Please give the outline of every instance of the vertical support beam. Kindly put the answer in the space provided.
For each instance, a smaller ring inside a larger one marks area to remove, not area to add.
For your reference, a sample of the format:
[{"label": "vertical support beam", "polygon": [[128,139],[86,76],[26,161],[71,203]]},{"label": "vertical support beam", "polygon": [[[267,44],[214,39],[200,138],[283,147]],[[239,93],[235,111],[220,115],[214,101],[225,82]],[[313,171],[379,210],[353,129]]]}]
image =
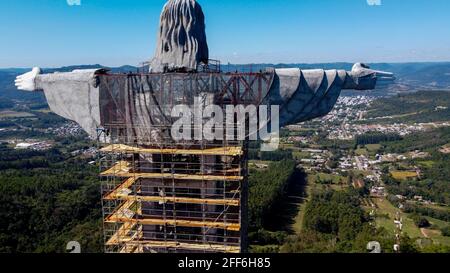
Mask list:
[{"label": "vertical support beam", "polygon": [[241,181],[240,210],[240,224],[241,228],[240,233],[240,239],[241,253],[248,253],[249,248],[248,233],[248,201],[249,191],[248,156],[248,141],[247,139],[243,145],[244,147],[244,156],[240,159],[242,160],[241,165],[242,165],[241,170],[241,175],[245,178]]}]

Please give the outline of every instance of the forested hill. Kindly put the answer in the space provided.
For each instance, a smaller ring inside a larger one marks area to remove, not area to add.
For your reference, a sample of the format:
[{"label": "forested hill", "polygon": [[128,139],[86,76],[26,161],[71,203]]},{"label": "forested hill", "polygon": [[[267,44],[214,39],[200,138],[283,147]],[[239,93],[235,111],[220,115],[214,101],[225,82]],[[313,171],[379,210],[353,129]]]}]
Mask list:
[{"label": "forested hill", "polygon": [[83,252],[101,252],[103,243],[102,239],[101,220],[100,187],[97,175],[98,168],[88,164],[86,159],[76,158],[63,150],[69,146],[78,144],[72,141],[64,140],[53,148],[47,151],[18,150],[9,148],[7,144],[0,144],[0,253],[16,252],[27,253],[33,252],[64,253],[66,244],[70,241],[78,241],[82,246]]},{"label": "forested hill", "polygon": [[377,119],[389,117],[390,122],[396,121],[401,122],[415,122],[420,123],[431,122],[448,121],[450,116],[450,92],[446,91],[423,91],[419,92],[399,95],[393,97],[378,99],[368,108],[366,118],[371,119]]}]

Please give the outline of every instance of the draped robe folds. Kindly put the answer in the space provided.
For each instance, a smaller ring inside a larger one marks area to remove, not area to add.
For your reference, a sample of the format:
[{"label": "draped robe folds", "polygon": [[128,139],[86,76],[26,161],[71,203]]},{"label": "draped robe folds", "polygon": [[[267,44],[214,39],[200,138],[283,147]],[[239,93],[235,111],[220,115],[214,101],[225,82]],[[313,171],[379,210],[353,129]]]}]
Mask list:
[{"label": "draped robe folds", "polygon": [[[96,138],[98,129],[108,125],[124,126],[126,131],[125,135],[138,139],[142,143],[159,142],[163,136],[159,128],[173,124],[174,120],[170,115],[173,106],[182,104],[187,105],[193,105],[195,97],[203,95],[193,87],[189,88],[163,87],[164,83],[154,81],[151,74],[135,75],[106,74],[93,70],[77,70],[67,73],[41,74],[36,79],[36,84],[40,90],[44,91],[51,110],[58,115],[78,123],[92,138]],[[338,70],[302,70],[294,67],[293,69],[279,69],[273,70],[274,76],[272,85],[267,90],[263,90],[264,98],[261,103],[268,106],[279,105],[280,109],[280,127],[302,122],[327,115],[333,108],[349,76],[346,71]],[[175,74],[167,73],[162,75],[168,77],[182,77],[187,81],[191,74]],[[212,76],[209,91],[214,96],[218,91]]]}]

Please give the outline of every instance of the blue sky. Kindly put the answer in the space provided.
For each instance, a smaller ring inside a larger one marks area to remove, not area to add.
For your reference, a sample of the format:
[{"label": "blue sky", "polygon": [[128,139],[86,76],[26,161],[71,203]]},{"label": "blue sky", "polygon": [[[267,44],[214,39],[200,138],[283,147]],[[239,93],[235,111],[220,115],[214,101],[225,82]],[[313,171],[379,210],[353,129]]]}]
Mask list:
[{"label": "blue sky", "polygon": [[[233,63],[294,63],[335,62],[339,61],[352,62],[360,61],[371,62],[450,61],[450,0],[381,0],[382,6],[369,6],[366,0],[197,0],[202,6],[206,16],[207,32],[211,58]],[[150,59],[153,55],[160,12],[166,0],[81,0],[81,6],[69,6],[66,0],[9,0],[0,2],[0,67],[28,67],[32,66],[53,67],[66,65],[99,63],[112,66],[127,64],[135,65],[142,61]]]}]

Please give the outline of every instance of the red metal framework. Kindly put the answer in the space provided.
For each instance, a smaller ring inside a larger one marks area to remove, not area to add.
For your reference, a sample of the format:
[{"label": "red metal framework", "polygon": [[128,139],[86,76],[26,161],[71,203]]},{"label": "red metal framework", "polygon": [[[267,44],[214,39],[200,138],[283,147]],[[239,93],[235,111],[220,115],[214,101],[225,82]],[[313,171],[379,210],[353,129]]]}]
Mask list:
[{"label": "red metal framework", "polygon": [[[189,104],[189,101],[178,99],[191,97],[203,93],[212,93],[215,97],[215,103],[219,105],[226,105],[230,104],[235,105],[240,104],[247,105],[251,104],[255,105],[259,105],[267,95],[273,83],[274,77],[274,71],[250,73],[170,73],[110,74],[107,73],[98,75],[101,83],[105,86],[112,86],[127,78],[133,80],[136,88],[143,91],[150,90],[155,94],[156,98],[161,98],[160,102],[171,105],[182,102]],[[176,95],[173,91],[176,91]]]}]

